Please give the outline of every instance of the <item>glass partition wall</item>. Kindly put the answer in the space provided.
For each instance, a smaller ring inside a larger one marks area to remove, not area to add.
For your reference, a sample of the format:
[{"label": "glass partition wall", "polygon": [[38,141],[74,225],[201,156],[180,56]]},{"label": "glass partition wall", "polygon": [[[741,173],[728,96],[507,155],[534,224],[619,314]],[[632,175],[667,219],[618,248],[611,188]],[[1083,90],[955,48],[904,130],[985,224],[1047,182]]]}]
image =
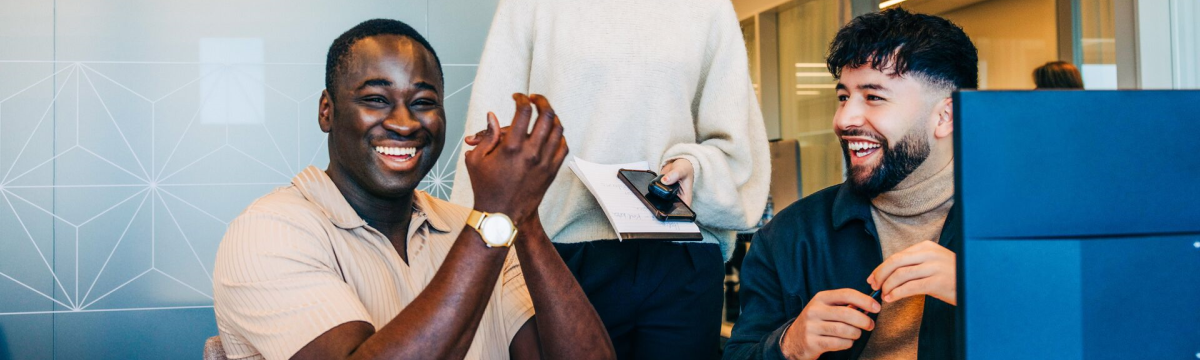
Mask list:
[{"label": "glass partition wall", "polygon": [[1078,4],[1078,27],[1075,32],[1081,54],[1075,56],[1084,79],[1085,89],[1117,89],[1117,70],[1115,17],[1113,0],[1077,0]]},{"label": "glass partition wall", "polygon": [[[835,83],[825,64],[825,59],[829,44],[841,25],[838,2],[826,0],[810,0],[793,2],[779,8],[777,13],[779,81],[780,131],[782,138],[798,140],[800,148],[800,167],[802,197],[840,182],[843,178],[843,160],[839,142],[833,133],[832,120],[837,108]],[[788,204],[775,204],[781,208]]]}]

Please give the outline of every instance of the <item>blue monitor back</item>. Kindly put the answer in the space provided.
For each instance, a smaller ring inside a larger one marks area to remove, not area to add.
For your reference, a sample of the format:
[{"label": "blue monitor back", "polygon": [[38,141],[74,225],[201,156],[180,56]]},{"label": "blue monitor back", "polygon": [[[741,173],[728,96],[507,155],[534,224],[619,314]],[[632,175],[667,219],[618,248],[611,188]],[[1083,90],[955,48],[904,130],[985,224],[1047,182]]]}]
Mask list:
[{"label": "blue monitor back", "polygon": [[960,348],[966,359],[1200,359],[1200,91],[968,91],[955,94],[956,183],[963,242],[959,258],[959,312]]}]

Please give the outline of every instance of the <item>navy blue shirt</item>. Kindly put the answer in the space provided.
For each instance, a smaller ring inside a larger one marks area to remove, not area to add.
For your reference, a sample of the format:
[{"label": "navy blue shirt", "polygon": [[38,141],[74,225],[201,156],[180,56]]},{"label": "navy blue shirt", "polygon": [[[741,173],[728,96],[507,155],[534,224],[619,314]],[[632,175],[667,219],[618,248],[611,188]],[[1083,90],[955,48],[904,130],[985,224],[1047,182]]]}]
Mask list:
[{"label": "navy blue shirt", "polygon": [[[724,351],[724,359],[784,359],[779,343],[784,331],[800,313],[811,298],[820,291],[849,288],[869,294],[873,291],[865,280],[883,260],[881,247],[872,217],[870,201],[839,184],[810,195],[789,206],[756,233],[741,268],[740,279],[741,313]],[[956,355],[955,321],[955,307],[932,297],[926,297],[919,337],[918,354],[920,359],[950,359]],[[956,205],[951,209],[938,243],[957,253]],[[871,332],[864,332],[851,349],[823,354],[820,359],[858,359]]]}]

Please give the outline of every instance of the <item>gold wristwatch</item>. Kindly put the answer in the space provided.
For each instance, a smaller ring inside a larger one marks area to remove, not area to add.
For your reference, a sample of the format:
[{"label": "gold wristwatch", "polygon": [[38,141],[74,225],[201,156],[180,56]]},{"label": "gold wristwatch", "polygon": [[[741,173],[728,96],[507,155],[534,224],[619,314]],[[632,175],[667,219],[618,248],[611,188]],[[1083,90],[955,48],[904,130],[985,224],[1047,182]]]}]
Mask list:
[{"label": "gold wristwatch", "polygon": [[466,223],[473,228],[479,233],[485,244],[489,247],[509,247],[515,240],[517,233],[517,229],[511,219],[503,213],[487,213],[476,210],[472,210],[469,215]]}]

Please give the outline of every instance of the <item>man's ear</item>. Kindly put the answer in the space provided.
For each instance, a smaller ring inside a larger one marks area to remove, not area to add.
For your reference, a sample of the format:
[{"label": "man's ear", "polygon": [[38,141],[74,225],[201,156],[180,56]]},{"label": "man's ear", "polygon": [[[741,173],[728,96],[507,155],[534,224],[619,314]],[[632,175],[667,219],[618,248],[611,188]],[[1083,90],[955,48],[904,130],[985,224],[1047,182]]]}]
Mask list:
[{"label": "man's ear", "polygon": [[940,139],[948,137],[952,134],[954,126],[953,101],[951,97],[947,97],[939,101],[939,102],[935,107],[935,112],[931,115],[936,119],[934,133],[935,139]]},{"label": "man's ear", "polygon": [[319,126],[322,131],[329,134],[332,125],[334,108],[332,99],[327,89],[322,91],[319,102],[318,117]]}]

